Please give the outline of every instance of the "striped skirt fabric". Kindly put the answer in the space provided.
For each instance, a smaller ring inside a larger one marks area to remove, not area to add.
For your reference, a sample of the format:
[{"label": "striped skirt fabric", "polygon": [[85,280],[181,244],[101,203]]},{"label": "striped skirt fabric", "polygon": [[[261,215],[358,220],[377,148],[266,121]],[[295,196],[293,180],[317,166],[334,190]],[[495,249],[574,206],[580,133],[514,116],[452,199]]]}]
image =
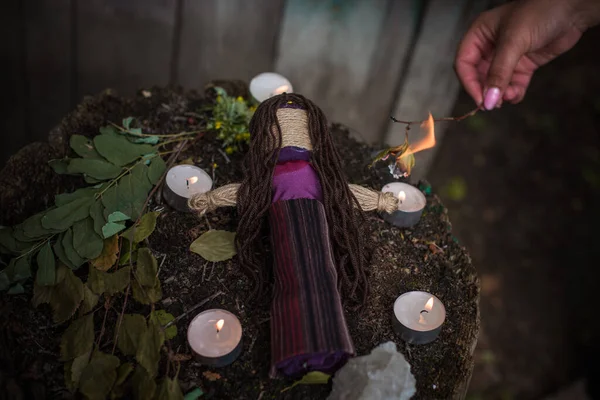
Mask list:
[{"label": "striped skirt fabric", "polygon": [[271,310],[271,332],[272,352],[271,377],[297,377],[311,371],[319,371],[332,374],[346,362],[355,352],[348,330],[337,286],[337,275],[334,263],[327,221],[323,205],[320,201],[311,199],[296,199],[276,202],[272,204],[269,214],[269,221],[272,249],[274,256],[274,297]]}]

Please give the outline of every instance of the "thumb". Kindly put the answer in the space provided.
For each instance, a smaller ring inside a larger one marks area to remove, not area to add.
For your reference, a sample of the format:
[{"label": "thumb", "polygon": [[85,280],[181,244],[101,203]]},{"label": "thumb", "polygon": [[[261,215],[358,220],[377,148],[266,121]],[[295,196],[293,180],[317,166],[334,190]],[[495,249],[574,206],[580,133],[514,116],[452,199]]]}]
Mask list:
[{"label": "thumb", "polygon": [[502,97],[510,82],[514,71],[521,57],[526,53],[527,47],[524,42],[518,35],[504,33],[499,39],[495,54],[489,68],[484,91],[484,107],[488,110],[493,109]]}]

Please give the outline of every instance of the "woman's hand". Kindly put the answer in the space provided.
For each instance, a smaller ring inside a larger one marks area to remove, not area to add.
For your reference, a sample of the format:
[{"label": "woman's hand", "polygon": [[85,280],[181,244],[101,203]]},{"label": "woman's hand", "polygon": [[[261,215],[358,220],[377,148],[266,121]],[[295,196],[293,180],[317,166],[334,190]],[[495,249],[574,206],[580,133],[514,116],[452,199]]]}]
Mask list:
[{"label": "woman's hand", "polygon": [[495,8],[480,15],[468,30],[459,46],[455,62],[455,68],[458,76],[465,89],[478,105],[483,105],[488,110],[498,107],[505,101],[516,104],[523,99],[535,70],[572,48],[580,38],[585,30],[599,22],[600,0],[520,0]]}]

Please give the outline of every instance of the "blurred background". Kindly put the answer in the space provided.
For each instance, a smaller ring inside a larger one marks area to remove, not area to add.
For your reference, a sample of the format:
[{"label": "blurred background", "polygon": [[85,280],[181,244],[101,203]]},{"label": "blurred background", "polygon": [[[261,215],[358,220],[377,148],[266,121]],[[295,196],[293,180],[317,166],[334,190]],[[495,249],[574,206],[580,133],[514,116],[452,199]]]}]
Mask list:
[{"label": "blurred background", "polygon": [[[0,15],[3,38],[0,54],[4,68],[5,105],[0,109],[2,133],[0,164],[26,144],[41,139],[85,97],[110,88],[125,96],[153,86],[175,85],[200,91],[210,79],[250,79],[260,72],[280,72],[292,82],[294,90],[316,101],[332,121],[348,125],[356,138],[372,144],[400,144],[405,130],[389,123],[389,115],[408,120],[423,119],[429,110],[437,117],[462,115],[475,107],[472,101],[461,89],[452,67],[457,44],[472,19],[483,10],[504,2],[479,0],[129,0],[23,0],[3,3]],[[595,297],[599,280],[600,130],[600,29],[590,30],[573,50],[536,73],[526,99],[521,104],[479,114],[461,122],[436,125],[438,146],[418,154],[413,179],[426,177],[448,207],[455,234],[469,251],[480,274],[482,325],[468,399],[586,399],[586,378],[592,374],[598,358],[598,303]]]}]

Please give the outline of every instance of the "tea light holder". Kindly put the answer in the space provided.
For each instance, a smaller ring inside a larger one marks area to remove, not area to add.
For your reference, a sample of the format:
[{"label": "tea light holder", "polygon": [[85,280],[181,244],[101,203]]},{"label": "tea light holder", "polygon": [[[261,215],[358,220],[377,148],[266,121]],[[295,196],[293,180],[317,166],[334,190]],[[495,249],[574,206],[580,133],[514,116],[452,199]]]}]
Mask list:
[{"label": "tea light holder", "polygon": [[242,349],[242,328],[239,320],[235,315],[228,311],[219,309],[210,309],[198,314],[189,324],[187,334],[187,339],[192,351],[199,362],[204,365],[214,367],[224,367],[234,362],[240,356]]},{"label": "tea light holder", "polygon": [[418,188],[409,184],[400,182],[394,182],[386,184],[382,189],[382,192],[391,192],[399,199],[398,206],[398,210],[391,213],[382,212],[381,215],[384,220],[398,227],[407,228],[416,225],[419,221],[426,205],[426,197]]},{"label": "tea light holder", "polygon": [[412,291],[403,294],[397,298],[394,304],[392,321],[395,332],[406,342],[410,344],[425,344],[434,341],[438,336],[442,328],[446,315],[445,307],[441,301],[436,297],[429,293],[421,291]]},{"label": "tea light holder", "polygon": [[250,83],[249,88],[251,94],[258,102],[262,102],[273,96],[284,93],[293,93],[293,89],[291,84],[288,79],[279,74],[271,72],[266,72],[258,75],[253,78]]},{"label": "tea light holder", "polygon": [[163,197],[167,203],[173,208],[179,211],[185,212],[189,212],[188,202],[189,198],[196,194],[200,194],[210,191],[213,183],[211,177],[202,169],[193,165],[182,164],[172,167],[167,174],[163,191]]}]

